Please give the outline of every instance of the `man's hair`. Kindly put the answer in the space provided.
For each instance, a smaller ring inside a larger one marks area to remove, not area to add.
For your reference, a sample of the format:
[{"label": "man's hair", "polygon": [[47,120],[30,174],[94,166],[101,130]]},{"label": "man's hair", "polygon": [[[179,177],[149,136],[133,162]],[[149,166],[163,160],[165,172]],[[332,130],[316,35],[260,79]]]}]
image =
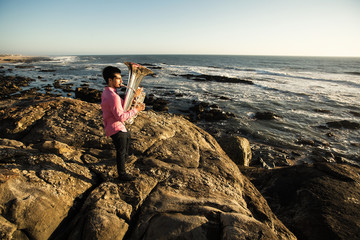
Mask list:
[{"label": "man's hair", "polygon": [[121,74],[121,70],[119,68],[111,66],[108,66],[104,68],[102,73],[103,77],[106,82],[107,85],[108,83],[109,78],[113,79],[114,78],[116,73],[117,73]]}]

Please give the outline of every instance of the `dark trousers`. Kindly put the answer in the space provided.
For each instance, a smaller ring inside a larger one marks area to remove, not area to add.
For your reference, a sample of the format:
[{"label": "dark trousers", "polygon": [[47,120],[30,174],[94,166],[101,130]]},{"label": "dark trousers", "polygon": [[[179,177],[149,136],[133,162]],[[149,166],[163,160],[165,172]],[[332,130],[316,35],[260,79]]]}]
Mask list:
[{"label": "dark trousers", "polygon": [[121,132],[121,131],[117,133],[112,135],[111,136],[116,149],[116,152],[117,170],[119,176],[124,174],[126,173],[125,168],[125,163],[127,159],[128,155],[130,140],[130,132]]}]

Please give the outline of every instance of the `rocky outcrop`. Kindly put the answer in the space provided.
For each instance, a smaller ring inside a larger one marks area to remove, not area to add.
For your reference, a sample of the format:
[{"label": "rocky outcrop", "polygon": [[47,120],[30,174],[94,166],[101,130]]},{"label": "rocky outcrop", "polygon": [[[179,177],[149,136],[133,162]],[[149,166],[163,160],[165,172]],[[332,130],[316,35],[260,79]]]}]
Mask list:
[{"label": "rocky outcrop", "polygon": [[6,76],[0,75],[0,99],[7,98],[12,94],[17,93],[15,92],[21,91],[21,87],[23,87],[28,86],[31,81],[35,81],[34,80],[29,78],[16,76]]},{"label": "rocky outcrop", "polygon": [[98,90],[86,87],[80,87],[75,89],[75,98],[92,103],[100,103],[101,101],[101,94],[102,92]]},{"label": "rocky outcrop", "polygon": [[249,166],[252,157],[252,153],[250,143],[247,139],[239,136],[225,136],[227,137],[223,137],[218,141],[221,146],[227,154],[237,165],[244,166]]},{"label": "rocky outcrop", "polygon": [[247,84],[251,85],[254,84],[251,80],[247,79],[231,78],[232,77],[221,76],[202,74],[183,74],[179,75],[175,74],[171,74],[175,76],[180,76],[185,78],[197,81],[214,81],[219,82],[236,83],[240,83]]},{"label": "rocky outcrop", "polygon": [[104,136],[100,105],[78,100],[37,95],[0,101],[0,148],[1,154],[0,193],[0,233],[2,239],[97,239],[295,239],[295,237],[274,215],[265,200],[250,181],[242,175],[237,167],[209,134],[181,117],[168,114],[155,113],[150,111],[141,113],[129,128],[132,132],[132,153],[127,164],[128,172],[137,177],[135,181],[126,183],[113,180],[116,175],[114,153],[110,139]]},{"label": "rocky outcrop", "polygon": [[251,179],[251,180],[267,200],[275,213],[292,232],[300,239],[308,240],[349,239],[360,239],[360,210],[359,206],[360,192],[360,168],[344,164],[324,163],[317,163],[312,165],[303,165],[269,170],[256,168],[242,168],[242,172]]},{"label": "rocky outcrop", "polygon": [[211,105],[205,102],[202,102],[198,103],[194,103],[196,104],[189,109],[192,111],[191,118],[194,121],[202,120],[211,121],[217,121],[224,120],[235,117],[235,114],[228,112],[223,111],[218,105],[214,104]]},{"label": "rocky outcrop", "polygon": [[348,121],[349,120],[341,120],[343,121],[339,121],[327,122],[326,125],[331,128],[342,128],[355,130],[360,128],[360,123]]}]

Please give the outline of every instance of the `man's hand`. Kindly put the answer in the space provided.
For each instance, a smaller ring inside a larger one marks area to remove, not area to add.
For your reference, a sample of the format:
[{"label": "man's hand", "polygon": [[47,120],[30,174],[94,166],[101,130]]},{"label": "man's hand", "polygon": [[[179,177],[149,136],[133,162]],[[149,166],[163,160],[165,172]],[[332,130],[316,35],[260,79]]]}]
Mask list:
[{"label": "man's hand", "polygon": [[145,104],[143,103],[136,105],[135,108],[137,111],[138,112],[143,111],[145,108]]},{"label": "man's hand", "polygon": [[138,88],[135,93],[134,96],[132,104],[135,104],[136,100],[140,95],[143,91],[143,90],[142,86],[141,88]]}]

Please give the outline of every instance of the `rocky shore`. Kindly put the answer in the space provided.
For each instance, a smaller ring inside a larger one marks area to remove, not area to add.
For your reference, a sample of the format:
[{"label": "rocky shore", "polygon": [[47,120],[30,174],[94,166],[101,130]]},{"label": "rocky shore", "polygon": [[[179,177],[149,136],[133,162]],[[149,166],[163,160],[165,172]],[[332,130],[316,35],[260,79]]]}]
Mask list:
[{"label": "rocky shore", "polygon": [[[102,125],[101,109],[98,103],[90,103],[85,101],[37,93],[36,90],[19,93],[21,85],[12,92],[1,93],[0,105],[0,239],[356,239],[360,238],[359,200],[360,169],[348,164],[324,161],[313,164],[272,168],[246,167],[255,156],[248,140],[240,136],[232,136],[216,139],[182,116],[148,110],[138,115],[133,125],[127,127],[132,131],[131,155],[127,164],[128,171],[136,177],[136,181],[125,183],[116,181],[115,154],[110,138],[105,137]],[[262,154],[258,164],[265,167],[271,160],[269,154]],[[4,77],[2,83],[14,83],[14,79],[10,80]],[[267,152],[259,146],[258,151]],[[4,89],[11,89],[6,84]]]},{"label": "rocky shore", "polygon": [[31,56],[14,55],[10,55],[4,54],[5,55],[0,55],[0,63],[29,63],[38,61],[49,60],[49,58],[48,57],[44,57],[38,56],[39,57]]}]

